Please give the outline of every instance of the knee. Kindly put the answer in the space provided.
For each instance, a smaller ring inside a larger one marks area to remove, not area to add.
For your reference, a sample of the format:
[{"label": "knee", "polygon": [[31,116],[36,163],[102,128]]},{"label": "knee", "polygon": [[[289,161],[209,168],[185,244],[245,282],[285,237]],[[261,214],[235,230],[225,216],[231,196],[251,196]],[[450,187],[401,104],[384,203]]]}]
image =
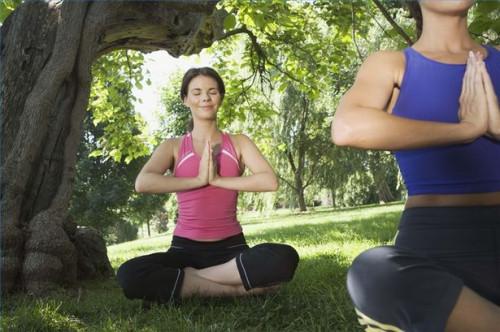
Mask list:
[{"label": "knee", "polygon": [[118,283],[123,290],[124,293],[127,298],[134,298],[134,290],[138,287],[137,282],[132,269],[133,267],[129,261],[122,264],[119,268],[116,274],[117,279]]},{"label": "knee", "polygon": [[398,291],[397,288],[400,284],[397,279],[398,277],[398,267],[390,260],[393,253],[393,248],[389,247],[377,247],[366,251],[356,257],[348,271],[347,276],[347,288],[354,305],[361,310],[367,306],[375,305],[371,302],[380,300],[386,303],[392,295],[397,295]]},{"label": "knee", "polygon": [[266,260],[271,271],[275,274],[277,279],[283,282],[288,281],[292,279],[299,262],[299,256],[296,250],[291,246],[283,244],[261,244],[251,248],[259,255],[262,260]]},{"label": "knee", "polygon": [[277,266],[280,273],[283,281],[289,281],[292,279],[299,262],[299,256],[296,250],[292,247],[288,245],[282,244],[270,244],[271,249],[274,254],[275,266]]}]

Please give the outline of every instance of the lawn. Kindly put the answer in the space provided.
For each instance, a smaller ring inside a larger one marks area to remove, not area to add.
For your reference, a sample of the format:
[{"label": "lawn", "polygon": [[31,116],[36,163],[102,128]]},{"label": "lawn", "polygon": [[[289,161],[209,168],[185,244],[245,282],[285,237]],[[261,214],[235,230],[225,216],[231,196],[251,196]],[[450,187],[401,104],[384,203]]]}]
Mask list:
[{"label": "lawn", "polygon": [[[80,288],[61,291],[43,299],[35,299],[19,295],[8,298],[2,305],[2,331],[120,331],[347,331],[362,331],[359,327],[346,290],[345,281],[346,273],[352,259],[362,251],[371,247],[392,242],[403,206],[399,203],[338,210],[326,209],[303,213],[277,213],[267,217],[241,216],[241,220],[247,240],[251,246],[263,242],[288,243],[297,249],[301,259],[294,279],[276,293],[258,297],[226,299],[189,299],[177,305],[159,306],[144,309],[140,301],[129,301],[124,298],[115,280],[83,283]],[[138,240],[108,247],[108,254],[115,270],[125,260],[139,255],[166,250],[170,242],[170,232],[151,238]]]}]

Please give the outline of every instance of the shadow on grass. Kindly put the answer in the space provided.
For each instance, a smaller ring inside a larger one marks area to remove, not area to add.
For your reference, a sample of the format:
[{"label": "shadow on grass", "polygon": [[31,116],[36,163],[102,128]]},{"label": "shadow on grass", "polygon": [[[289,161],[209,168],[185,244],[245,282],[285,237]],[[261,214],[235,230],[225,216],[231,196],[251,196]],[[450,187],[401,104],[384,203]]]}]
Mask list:
[{"label": "shadow on grass", "polygon": [[77,297],[74,290],[63,291],[43,299],[36,299],[26,296],[18,296],[8,299],[2,308],[2,330],[7,331],[151,331],[330,331],[343,332],[362,331],[358,326],[354,312],[346,290],[345,279],[348,263],[346,258],[339,255],[322,254],[302,259],[294,279],[275,293],[262,296],[222,299],[189,299],[177,305],[155,306],[147,310],[142,309],[141,301],[128,301],[123,295],[115,280],[84,283]]}]

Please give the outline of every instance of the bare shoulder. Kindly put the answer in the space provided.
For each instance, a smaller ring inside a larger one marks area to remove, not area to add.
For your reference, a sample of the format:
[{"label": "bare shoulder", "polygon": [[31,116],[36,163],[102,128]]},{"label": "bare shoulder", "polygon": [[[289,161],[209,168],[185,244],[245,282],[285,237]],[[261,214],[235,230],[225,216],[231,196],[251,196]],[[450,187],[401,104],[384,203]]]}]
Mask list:
[{"label": "bare shoulder", "polygon": [[365,61],[365,63],[368,62],[374,63],[373,62],[380,64],[387,65],[402,63],[404,63],[404,54],[402,51],[382,50],[373,53],[369,55]]},{"label": "bare shoulder", "polygon": [[179,147],[181,141],[181,137],[178,137],[174,138],[170,138],[166,139],[161,143],[157,146],[156,150],[171,150]]},{"label": "bare shoulder", "polygon": [[239,134],[231,134],[230,137],[236,151],[238,155],[241,155],[242,150],[250,146],[254,146],[255,145],[253,142],[247,135],[241,133]]},{"label": "bare shoulder", "polygon": [[358,79],[376,79],[380,78],[391,79],[395,82],[399,81],[405,68],[405,57],[403,51],[377,51],[366,58],[358,73]]},{"label": "bare shoulder", "polygon": [[180,145],[183,137],[178,137],[174,138],[170,138],[165,140],[155,148],[152,159],[157,159],[159,158],[163,160],[170,160],[175,163],[177,159]]},{"label": "bare shoulder", "polygon": [[494,47],[496,48],[496,49],[500,51],[500,45],[498,45]]},{"label": "bare shoulder", "polygon": [[247,135],[240,133],[238,134],[231,134],[230,136],[234,143],[235,142],[245,144],[251,142],[251,140]]},{"label": "bare shoulder", "polygon": [[230,137],[233,143],[238,144],[246,144],[244,143],[250,140],[250,139],[247,135],[240,133],[236,133],[238,134],[229,134]]}]

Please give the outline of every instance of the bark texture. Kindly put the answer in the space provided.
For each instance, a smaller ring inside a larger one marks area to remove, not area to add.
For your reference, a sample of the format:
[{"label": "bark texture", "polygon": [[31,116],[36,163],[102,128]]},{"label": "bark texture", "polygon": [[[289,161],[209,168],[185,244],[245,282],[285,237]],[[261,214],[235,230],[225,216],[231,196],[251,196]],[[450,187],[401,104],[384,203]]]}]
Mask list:
[{"label": "bark texture", "polygon": [[[197,53],[222,35],[222,22],[225,14],[215,9],[216,1],[94,1],[52,1],[45,2],[25,2],[17,8],[1,27],[0,53],[1,153],[1,181],[0,194],[2,250],[2,287],[4,291],[23,290],[35,294],[42,294],[61,285],[71,285],[84,275],[107,275],[106,268],[99,268],[107,264],[95,263],[93,268],[83,263],[82,258],[89,252],[102,252],[102,245],[92,231],[79,231],[68,217],[68,209],[75,172],[76,154],[81,135],[83,118],[87,107],[91,81],[91,65],[99,56],[116,49],[128,48],[146,51],[165,49],[174,56]],[[90,273],[82,274],[82,269]]]}]

